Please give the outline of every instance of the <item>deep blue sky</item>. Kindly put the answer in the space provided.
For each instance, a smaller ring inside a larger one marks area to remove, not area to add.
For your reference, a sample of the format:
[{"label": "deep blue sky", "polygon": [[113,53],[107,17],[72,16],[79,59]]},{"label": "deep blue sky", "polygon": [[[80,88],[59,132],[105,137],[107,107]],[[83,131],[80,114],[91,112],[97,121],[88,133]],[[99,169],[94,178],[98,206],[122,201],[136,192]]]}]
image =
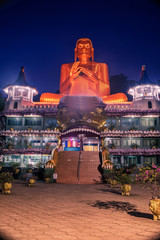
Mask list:
[{"label": "deep blue sky", "polygon": [[141,65],[145,64],[150,78],[155,81],[160,79],[160,5],[156,4],[156,1],[146,0],[120,0],[98,0],[97,2],[88,0],[80,0],[76,1],[66,0],[58,1],[54,0],[11,0],[2,0],[0,6],[0,87],[2,88],[17,79],[21,66],[24,64],[27,81],[36,87],[40,93],[45,92],[54,92],[59,89],[60,68],[63,63],[74,62],[74,50],[77,39],[83,37],[87,37],[92,40],[95,51],[95,61],[107,63],[109,68],[109,76],[115,75],[121,73],[127,76],[131,80],[138,80],[140,75]]}]

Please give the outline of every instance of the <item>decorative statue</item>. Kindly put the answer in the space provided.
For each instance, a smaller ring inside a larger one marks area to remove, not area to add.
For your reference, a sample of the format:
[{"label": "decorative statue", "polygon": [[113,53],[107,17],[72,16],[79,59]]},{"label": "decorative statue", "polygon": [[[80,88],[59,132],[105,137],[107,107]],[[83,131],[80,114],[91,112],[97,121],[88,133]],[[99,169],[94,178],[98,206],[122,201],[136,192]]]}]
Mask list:
[{"label": "decorative statue", "polygon": [[106,147],[102,147],[102,165],[106,160],[110,160],[110,157],[108,149]]},{"label": "decorative statue", "polygon": [[[104,63],[98,63],[94,62],[94,51],[91,40],[90,40],[86,38],[82,38],[77,41],[75,51],[75,63],[63,64],[61,68],[60,88],[60,92],[63,94],[71,95],[90,96],[97,96],[102,97],[110,94],[110,90],[108,72],[108,68],[106,64]],[[78,57],[78,62],[77,60]]]},{"label": "decorative statue", "polygon": [[58,148],[55,148],[54,152],[53,159],[55,163],[56,164],[57,164],[58,158],[58,151],[59,153]]},{"label": "decorative statue", "polygon": [[108,149],[106,147],[102,147],[102,168],[109,169],[111,170],[113,167],[113,165],[111,161],[110,160],[110,155]]},{"label": "decorative statue", "polygon": [[52,168],[56,167],[56,165],[58,161],[58,154],[59,152],[57,147],[52,151],[51,158],[50,160],[46,162],[46,167]]},{"label": "decorative statue", "polygon": [[[60,87],[60,95],[56,94],[46,93],[42,94],[41,101],[45,99],[58,99],[66,95],[77,96],[94,96],[101,97],[104,102],[123,102],[127,101],[127,96],[123,93],[119,93],[110,95],[110,87],[108,71],[108,66],[104,63],[94,62],[94,49],[91,40],[87,38],[82,38],[77,41],[75,51],[75,62],[73,63],[63,64],[61,68]],[[78,62],[77,60],[78,57]]]}]

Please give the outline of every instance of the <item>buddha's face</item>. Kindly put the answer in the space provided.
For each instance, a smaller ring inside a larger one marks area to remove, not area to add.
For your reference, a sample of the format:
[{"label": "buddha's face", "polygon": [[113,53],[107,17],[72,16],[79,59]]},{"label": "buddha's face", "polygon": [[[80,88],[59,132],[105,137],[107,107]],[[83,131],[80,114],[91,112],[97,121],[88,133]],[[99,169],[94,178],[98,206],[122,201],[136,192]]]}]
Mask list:
[{"label": "buddha's face", "polygon": [[93,54],[93,50],[90,40],[86,39],[87,40],[79,40],[77,43],[77,45],[75,50],[76,54],[79,59],[82,57],[86,57],[86,58],[90,59]]}]

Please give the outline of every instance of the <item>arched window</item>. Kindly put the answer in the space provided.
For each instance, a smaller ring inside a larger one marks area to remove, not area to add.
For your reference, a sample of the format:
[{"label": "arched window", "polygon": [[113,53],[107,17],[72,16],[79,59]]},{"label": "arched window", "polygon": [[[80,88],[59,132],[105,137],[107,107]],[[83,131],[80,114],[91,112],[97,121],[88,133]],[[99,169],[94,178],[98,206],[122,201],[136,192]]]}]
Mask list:
[{"label": "arched window", "polygon": [[152,108],[152,102],[150,101],[148,101],[148,108]]},{"label": "arched window", "polygon": [[17,109],[18,105],[18,102],[15,102],[14,105],[14,109]]}]

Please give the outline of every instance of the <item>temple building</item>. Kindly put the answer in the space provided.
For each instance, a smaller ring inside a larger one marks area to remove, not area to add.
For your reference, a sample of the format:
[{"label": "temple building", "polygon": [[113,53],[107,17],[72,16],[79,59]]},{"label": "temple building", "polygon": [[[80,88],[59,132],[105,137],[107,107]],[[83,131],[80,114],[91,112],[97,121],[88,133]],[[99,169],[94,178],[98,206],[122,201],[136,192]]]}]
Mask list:
[{"label": "temple building", "polygon": [[[70,168],[77,176],[77,182],[83,169],[71,168],[73,159],[77,159],[77,163],[91,161],[97,161],[102,146],[108,147],[111,161],[118,167],[134,164],[140,166],[144,164],[160,164],[160,86],[152,82],[147,75],[146,67],[143,64],[139,83],[137,80],[137,86],[130,88],[127,92],[133,96],[133,101],[129,102],[125,94],[121,92],[110,96],[110,88],[107,64],[90,61],[91,57],[93,58],[91,41],[87,39],[81,39],[77,43],[75,52],[76,58],[73,64],[66,64],[62,65],[61,72],[60,86],[61,94],[45,93],[42,94],[39,102],[33,102],[33,96],[39,93],[37,89],[29,84],[26,79],[23,66],[16,81],[8,86],[6,86],[4,90],[8,95],[3,112],[1,114],[1,128],[0,132],[1,140],[1,158],[5,162],[20,162],[22,166],[35,166],[39,162],[46,162],[52,158],[53,150],[58,147],[61,153],[59,162],[64,166]],[[57,174],[62,175],[61,170],[62,166],[58,165]],[[91,168],[91,165],[84,165],[84,168]],[[91,46],[91,52],[87,52],[88,50]],[[82,54],[81,49],[86,49]],[[69,175],[65,177],[72,179]],[[63,177],[61,182],[64,182]]]}]

